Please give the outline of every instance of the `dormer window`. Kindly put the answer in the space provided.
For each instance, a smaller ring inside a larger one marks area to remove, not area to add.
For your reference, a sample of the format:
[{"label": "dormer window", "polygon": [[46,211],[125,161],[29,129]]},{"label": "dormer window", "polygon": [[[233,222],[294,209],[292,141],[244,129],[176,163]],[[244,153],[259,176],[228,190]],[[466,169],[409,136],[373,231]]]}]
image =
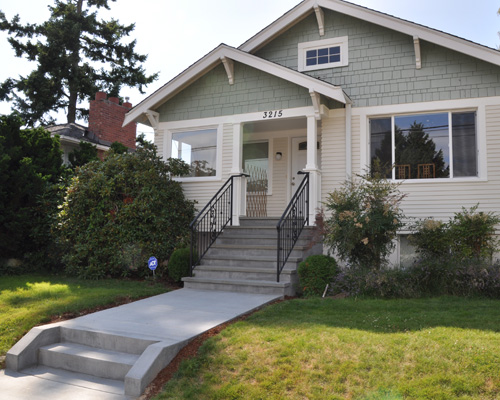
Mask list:
[{"label": "dormer window", "polygon": [[347,66],[348,64],[348,36],[336,38],[316,41],[311,42],[299,43],[298,48],[298,54],[299,58],[298,63],[298,67],[299,71],[307,71]]}]

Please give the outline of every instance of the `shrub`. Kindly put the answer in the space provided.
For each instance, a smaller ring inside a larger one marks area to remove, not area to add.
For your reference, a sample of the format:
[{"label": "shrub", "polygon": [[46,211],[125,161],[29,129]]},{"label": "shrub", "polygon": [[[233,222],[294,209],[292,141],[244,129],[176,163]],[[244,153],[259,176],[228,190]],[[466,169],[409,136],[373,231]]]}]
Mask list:
[{"label": "shrub", "polygon": [[[50,223],[62,198],[58,186],[65,169],[62,164],[62,154],[58,137],[52,138],[48,132],[41,128],[31,129],[21,129],[23,121],[12,114],[11,116],[0,116],[0,259],[16,258],[25,260],[29,256],[43,263],[48,262],[48,248],[51,244]],[[30,266],[35,269],[41,265],[37,263]]]},{"label": "shrub", "polygon": [[68,158],[72,168],[74,169],[82,166],[90,162],[99,160],[98,155],[98,151],[96,146],[88,142],[80,141],[78,149],[73,150],[69,155]]},{"label": "shrub", "polygon": [[191,269],[190,256],[190,248],[181,248],[174,251],[171,256],[169,260],[167,269],[168,275],[173,281],[177,282],[181,282],[182,278],[185,277],[190,276]]},{"label": "shrub", "polygon": [[414,234],[410,235],[409,238],[410,243],[414,245],[421,256],[425,258],[440,258],[447,254],[449,254],[451,242],[451,238],[448,231],[448,225],[440,221],[432,219],[424,219],[426,220],[417,221],[412,228]]},{"label": "shrub", "polygon": [[441,259],[446,256],[455,259],[456,264],[471,259],[486,261],[490,261],[493,253],[498,249],[498,241],[495,235],[495,226],[500,223],[500,218],[493,213],[477,212],[477,205],[468,210],[463,207],[461,212],[455,213],[454,217],[447,223],[430,219],[417,222],[412,229],[416,232],[410,238],[411,242],[417,247],[417,251],[425,259]]},{"label": "shrub", "polygon": [[307,297],[321,296],[325,289],[326,285],[331,283],[335,275],[339,272],[337,264],[334,258],[324,255],[311,255],[299,264],[298,272],[301,291]]},{"label": "shrub", "polygon": [[356,266],[380,269],[386,261],[394,246],[393,239],[395,239],[397,230],[403,225],[402,220],[404,216],[399,207],[400,202],[405,197],[398,191],[398,185],[384,179],[378,174],[366,174],[359,179],[346,181],[343,186],[329,195],[326,202],[326,208],[331,211],[332,215],[326,222],[325,244],[333,249],[340,259]]},{"label": "shrub", "polygon": [[452,239],[451,244],[451,252],[461,259],[468,259],[472,258],[486,260],[491,260],[492,254],[498,249],[498,241],[495,235],[495,226],[500,223],[500,218],[492,212],[486,213],[477,211],[479,204],[468,210],[462,207],[462,211],[455,214],[454,218],[449,222],[449,234]]},{"label": "shrub", "polygon": [[60,237],[65,247],[65,254],[63,258],[69,272],[84,278],[96,279],[108,276],[125,276],[132,273],[141,276],[148,275],[147,260],[153,254],[158,258],[159,266],[155,273],[161,276],[163,272],[161,265],[169,258],[173,250],[188,233],[188,226],[194,215],[194,204],[185,198],[180,183],[172,180],[169,175],[181,175],[190,169],[181,160],[169,160],[167,164],[157,156],[155,146],[147,142],[141,141],[136,153],[110,154],[102,161],[95,161],[82,166],[77,172],[69,188],[59,217]]}]

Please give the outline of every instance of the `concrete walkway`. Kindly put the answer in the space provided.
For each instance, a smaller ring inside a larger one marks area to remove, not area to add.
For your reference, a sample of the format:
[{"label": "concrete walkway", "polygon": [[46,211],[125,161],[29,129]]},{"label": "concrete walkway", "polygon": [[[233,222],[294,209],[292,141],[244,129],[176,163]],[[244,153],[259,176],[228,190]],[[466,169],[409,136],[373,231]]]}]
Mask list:
[{"label": "concrete walkway", "polygon": [[[280,298],[280,296],[185,289],[175,291],[55,324],[72,328],[85,329],[130,337],[176,343],[191,339],[214,327],[238,317]],[[131,399],[124,395],[123,382],[90,377],[86,375],[67,372],[42,366],[37,366],[18,372],[0,369],[0,398],[7,400],[36,400],[49,399],[54,400],[71,398],[81,400],[93,399],[108,400]]]}]

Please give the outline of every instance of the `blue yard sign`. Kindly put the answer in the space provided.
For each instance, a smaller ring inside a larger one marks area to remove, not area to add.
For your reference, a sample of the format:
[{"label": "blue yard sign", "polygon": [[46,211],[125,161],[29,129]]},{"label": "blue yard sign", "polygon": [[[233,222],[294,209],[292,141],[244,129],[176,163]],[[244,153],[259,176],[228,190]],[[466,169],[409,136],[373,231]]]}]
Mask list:
[{"label": "blue yard sign", "polygon": [[154,257],[150,257],[148,261],[148,265],[149,269],[153,271],[157,268],[158,264],[158,262],[156,258]]}]

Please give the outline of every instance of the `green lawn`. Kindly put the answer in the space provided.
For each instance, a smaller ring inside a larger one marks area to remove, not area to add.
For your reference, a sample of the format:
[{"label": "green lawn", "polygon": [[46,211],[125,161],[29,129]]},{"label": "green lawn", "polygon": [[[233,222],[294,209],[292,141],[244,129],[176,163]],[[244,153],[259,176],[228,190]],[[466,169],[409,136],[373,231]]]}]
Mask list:
[{"label": "green lawn", "polygon": [[430,399],[500,399],[500,301],[475,299],[439,298],[412,300],[342,300],[324,299],[287,301],[273,305],[229,327],[218,336],[208,340],[201,348],[198,357],[184,362],[179,371],[156,399]]},{"label": "green lawn", "polygon": [[42,323],[49,322],[52,317],[68,313],[78,313],[84,310],[102,306],[112,305],[128,299],[134,299],[166,292],[165,286],[145,281],[115,280],[88,281],[69,278],[45,275],[24,275],[10,277],[0,276],[0,358],[26,333],[34,326]]}]

